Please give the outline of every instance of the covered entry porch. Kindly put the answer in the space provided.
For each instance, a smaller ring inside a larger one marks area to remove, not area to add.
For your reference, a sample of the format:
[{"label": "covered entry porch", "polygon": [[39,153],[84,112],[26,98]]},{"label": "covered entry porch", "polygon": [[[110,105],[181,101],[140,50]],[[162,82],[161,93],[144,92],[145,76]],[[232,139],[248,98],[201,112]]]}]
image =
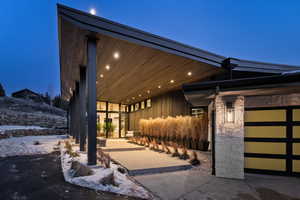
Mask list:
[{"label": "covered entry porch", "polygon": [[[61,89],[63,98],[70,100],[69,121],[70,133],[80,145],[80,150],[85,151],[85,145],[87,141],[88,163],[92,165],[96,164],[96,157],[97,145],[96,141],[98,129],[106,137],[110,136],[111,129],[107,125],[113,125],[109,109],[109,104],[118,105],[118,111],[111,111],[118,114],[119,122],[117,136],[122,136],[127,130],[138,131],[139,119],[185,115],[189,115],[191,110],[181,91],[181,84],[204,80],[224,71],[221,67],[224,57],[220,56],[144,32],[64,6],[58,5],[61,76]],[[97,101],[105,103],[105,111],[100,107],[99,114],[97,119]],[[97,127],[97,122],[103,124]]]}]

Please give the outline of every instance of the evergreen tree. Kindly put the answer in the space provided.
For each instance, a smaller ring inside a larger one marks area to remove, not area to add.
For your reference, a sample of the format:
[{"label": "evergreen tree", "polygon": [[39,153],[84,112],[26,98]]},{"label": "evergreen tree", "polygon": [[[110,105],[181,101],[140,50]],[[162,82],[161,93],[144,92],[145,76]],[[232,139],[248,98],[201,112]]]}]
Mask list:
[{"label": "evergreen tree", "polygon": [[44,96],[44,99],[45,103],[46,103],[50,105],[51,103],[51,98],[49,94],[48,93],[47,91]]},{"label": "evergreen tree", "polygon": [[5,91],[2,85],[1,84],[0,82],[0,97],[3,96],[5,96]]},{"label": "evergreen tree", "polygon": [[66,100],[62,99],[63,98],[59,95],[58,95],[54,97],[52,101],[52,105],[56,107],[60,108],[64,110],[67,110],[68,108],[68,102]]}]

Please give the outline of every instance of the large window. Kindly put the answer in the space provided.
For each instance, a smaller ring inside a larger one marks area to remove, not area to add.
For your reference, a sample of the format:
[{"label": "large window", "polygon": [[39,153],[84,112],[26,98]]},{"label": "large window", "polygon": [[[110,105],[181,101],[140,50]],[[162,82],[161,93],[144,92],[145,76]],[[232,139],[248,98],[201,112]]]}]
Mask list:
[{"label": "large window", "polygon": [[144,109],[145,107],[145,101],[142,101],[141,104],[141,109]]},{"label": "large window", "polygon": [[191,115],[195,117],[202,118],[205,113],[205,109],[204,108],[200,108],[194,107],[196,108],[192,108],[191,111]]},{"label": "large window", "polygon": [[147,104],[146,107],[149,108],[151,107],[151,99],[147,99],[146,104]]},{"label": "large window", "polygon": [[108,111],[120,112],[119,111],[119,104],[109,103]]},{"label": "large window", "polygon": [[121,112],[126,112],[126,105],[121,105]]},{"label": "large window", "polygon": [[99,110],[104,111],[106,110],[106,102],[102,102],[98,101],[97,104],[97,110],[101,111]]}]

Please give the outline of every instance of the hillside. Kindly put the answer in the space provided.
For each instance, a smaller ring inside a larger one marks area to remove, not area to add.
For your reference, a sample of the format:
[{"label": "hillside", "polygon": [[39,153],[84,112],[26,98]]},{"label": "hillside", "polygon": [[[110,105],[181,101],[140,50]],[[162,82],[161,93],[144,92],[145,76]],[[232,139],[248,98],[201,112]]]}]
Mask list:
[{"label": "hillside", "polygon": [[[63,110],[49,105],[44,103],[37,103],[30,100],[26,100],[10,97],[0,97],[0,126],[14,125],[21,126],[37,126],[45,129],[39,131],[44,133],[48,131],[50,133],[55,133],[56,130],[59,130],[59,132],[66,132],[67,128],[67,113]],[[32,130],[22,130],[21,135],[31,134]],[[17,131],[10,130],[8,132],[15,132]],[[20,134],[20,129],[17,133]],[[38,131],[37,129],[33,134]]]}]

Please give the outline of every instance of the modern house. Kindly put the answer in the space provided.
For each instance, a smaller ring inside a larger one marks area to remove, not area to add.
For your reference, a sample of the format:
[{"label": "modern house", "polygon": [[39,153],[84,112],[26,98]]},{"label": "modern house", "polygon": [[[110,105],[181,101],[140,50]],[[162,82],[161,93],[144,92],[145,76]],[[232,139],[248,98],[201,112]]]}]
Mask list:
[{"label": "modern house", "polygon": [[17,98],[25,99],[29,100],[28,99],[32,100],[36,102],[45,102],[45,101],[44,97],[40,94],[38,94],[34,92],[33,91],[26,88],[15,92],[11,94],[11,96]]},{"label": "modern house", "polygon": [[58,22],[60,57],[61,89],[62,97],[70,101],[69,120],[70,134],[75,137],[82,151],[87,137],[89,164],[96,164],[96,147],[97,123],[102,124],[109,122],[114,124],[115,128],[111,133],[107,131],[102,134],[107,137],[124,137],[127,131],[139,131],[139,121],[143,119],[183,115],[208,115],[209,140],[211,143],[213,170],[216,176],[232,178],[244,178],[244,172],[249,172],[295,176],[300,174],[300,75],[300,67],[257,62],[225,57],[183,44],[74,9],[58,4]]}]

